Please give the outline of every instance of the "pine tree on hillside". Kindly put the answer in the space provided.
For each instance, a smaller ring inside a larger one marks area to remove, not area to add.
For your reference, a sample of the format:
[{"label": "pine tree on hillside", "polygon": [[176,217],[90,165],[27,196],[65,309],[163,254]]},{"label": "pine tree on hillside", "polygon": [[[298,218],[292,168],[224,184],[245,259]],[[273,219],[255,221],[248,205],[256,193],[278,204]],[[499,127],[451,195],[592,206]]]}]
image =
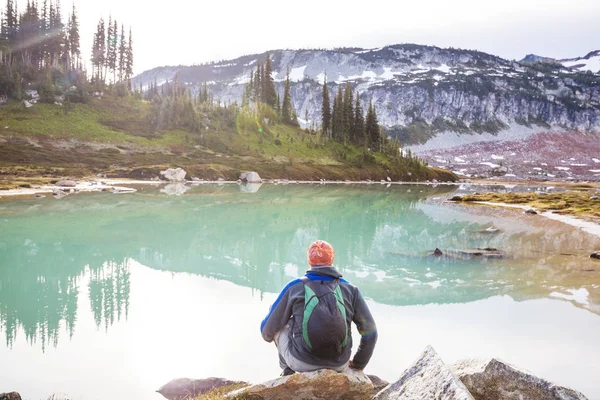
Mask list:
[{"label": "pine tree on hillside", "polygon": [[277,93],[276,92],[274,82],[272,76],[272,66],[270,58],[269,53],[267,53],[265,65],[264,70],[262,86],[262,95],[263,99],[262,101],[274,109],[276,108]]},{"label": "pine tree on hillside", "polygon": [[329,91],[327,86],[326,75],[325,78],[322,91],[322,98],[323,96],[322,105],[321,115],[322,121],[322,129],[323,135],[327,137],[330,133],[331,127],[331,109],[330,104]]},{"label": "pine tree on hillside", "polygon": [[359,146],[365,146],[365,124],[362,107],[361,107],[359,98],[359,94],[357,92],[356,99],[356,103],[354,109],[354,122],[353,126],[354,136],[354,143]]},{"label": "pine tree on hillside", "polygon": [[118,51],[117,47],[118,37],[118,26],[116,20],[112,21],[112,17],[109,16],[108,30],[107,35],[107,57],[106,61],[108,69],[113,75],[112,83],[116,83],[116,73],[118,65]]},{"label": "pine tree on hillside", "polygon": [[380,151],[381,143],[381,136],[379,126],[377,120],[376,112],[371,102],[370,101],[367,113],[365,128],[365,132],[369,142],[369,145],[372,151]]},{"label": "pine tree on hillside", "polygon": [[127,44],[125,35],[124,27],[122,23],[121,28],[121,32],[119,40],[118,61],[118,69],[119,73],[118,77],[119,81],[123,81],[125,75],[126,63]]},{"label": "pine tree on hillside", "polygon": [[334,113],[333,117],[334,123],[334,127],[333,138],[336,140],[341,141],[345,134],[344,127],[345,129],[344,113],[343,104],[343,93],[341,85],[338,88],[338,92],[335,100],[334,107]]},{"label": "pine tree on hillside", "polygon": [[70,55],[72,64],[72,68],[76,68],[76,66],[79,62],[80,58],[80,43],[79,24],[79,20],[76,11],[74,3],[71,16],[68,35]]},{"label": "pine tree on hillside", "polygon": [[353,129],[354,117],[353,104],[354,100],[352,87],[350,83],[346,83],[344,91],[343,100],[343,106],[344,136],[344,141],[347,137],[354,141],[354,134]]},{"label": "pine tree on hillside", "polygon": [[259,60],[258,62],[257,60],[257,69],[254,78],[254,90],[253,88],[254,94],[254,103],[258,103],[262,101],[261,91],[262,93],[262,84],[263,72],[262,65]]},{"label": "pine tree on hillside", "polygon": [[132,89],[131,84],[131,79],[133,76],[133,65],[134,65],[133,46],[132,31],[130,27],[129,34],[128,44],[127,46],[125,64],[125,79],[127,82],[128,89],[130,90]]},{"label": "pine tree on hillside", "polygon": [[289,67],[288,69],[284,89],[284,94],[282,104],[282,121],[288,124],[297,123],[298,120],[294,121],[294,111],[292,106],[291,97],[291,90],[289,72]]}]

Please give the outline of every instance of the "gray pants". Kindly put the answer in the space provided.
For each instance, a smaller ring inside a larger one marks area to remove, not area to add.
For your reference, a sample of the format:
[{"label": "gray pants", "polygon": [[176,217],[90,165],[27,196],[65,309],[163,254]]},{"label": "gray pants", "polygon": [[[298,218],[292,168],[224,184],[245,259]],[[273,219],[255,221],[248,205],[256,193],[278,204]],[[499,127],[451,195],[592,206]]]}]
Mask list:
[{"label": "gray pants", "polygon": [[338,372],[342,372],[348,368],[348,362],[341,366],[337,367],[313,365],[302,361],[298,359],[291,354],[290,328],[288,323],[281,331],[276,333],[274,340],[278,350],[280,367],[284,369],[288,367],[297,372],[308,372],[320,369],[330,369]]}]

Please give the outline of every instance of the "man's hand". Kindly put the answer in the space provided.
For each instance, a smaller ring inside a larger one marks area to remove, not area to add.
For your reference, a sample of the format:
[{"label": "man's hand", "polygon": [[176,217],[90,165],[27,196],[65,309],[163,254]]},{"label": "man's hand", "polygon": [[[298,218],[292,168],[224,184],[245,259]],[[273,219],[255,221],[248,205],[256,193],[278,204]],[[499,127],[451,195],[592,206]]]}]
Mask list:
[{"label": "man's hand", "polygon": [[349,363],[349,367],[353,369],[360,370],[358,371],[362,371],[362,369],[356,368],[354,365],[354,364],[353,360],[350,360]]}]

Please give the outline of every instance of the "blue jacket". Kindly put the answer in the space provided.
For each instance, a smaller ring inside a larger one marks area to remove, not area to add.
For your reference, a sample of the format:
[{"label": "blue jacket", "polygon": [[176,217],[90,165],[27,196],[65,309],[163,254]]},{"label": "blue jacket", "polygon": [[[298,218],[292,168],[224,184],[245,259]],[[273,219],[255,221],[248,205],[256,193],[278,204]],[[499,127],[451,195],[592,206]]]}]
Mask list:
[{"label": "blue jacket", "polygon": [[340,286],[346,310],[346,316],[348,327],[348,343],[341,354],[334,359],[323,359],[316,357],[311,353],[302,336],[302,323],[304,311],[304,302],[305,298],[304,283],[299,279],[294,280],[287,284],[271,307],[268,314],[261,324],[261,332],[263,339],[269,342],[273,341],[275,334],[290,323],[290,334],[291,352],[294,357],[309,364],[336,367],[343,365],[350,359],[352,346],[351,329],[351,322],[355,323],[361,336],[361,340],[359,348],[353,359],[354,368],[363,369],[368,363],[372,355],[377,339],[377,328],[369,309],[358,288],[341,278],[341,274],[333,266],[314,267],[304,275],[312,281],[332,282],[336,279],[340,279]]}]

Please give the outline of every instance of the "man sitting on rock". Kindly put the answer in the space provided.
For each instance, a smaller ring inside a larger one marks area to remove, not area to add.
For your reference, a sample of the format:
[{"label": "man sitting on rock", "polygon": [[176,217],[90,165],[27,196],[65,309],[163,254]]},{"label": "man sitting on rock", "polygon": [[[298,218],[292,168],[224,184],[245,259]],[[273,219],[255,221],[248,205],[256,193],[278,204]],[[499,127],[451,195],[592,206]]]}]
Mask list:
[{"label": "man sitting on rock", "polygon": [[[295,372],[306,372],[322,369],[330,369],[340,372],[349,367],[360,370],[364,369],[371,358],[377,339],[376,325],[368,307],[358,288],[343,279],[341,274],[332,266],[335,254],[331,245],[325,241],[317,240],[308,247],[308,261],[311,267],[306,275],[287,284],[271,307],[267,317],[261,322],[261,336],[268,342],[275,341],[279,354],[280,365],[283,370],[282,375],[289,375]],[[352,346],[351,329],[352,321],[356,324],[361,337],[359,348],[352,361],[350,359]]]}]

